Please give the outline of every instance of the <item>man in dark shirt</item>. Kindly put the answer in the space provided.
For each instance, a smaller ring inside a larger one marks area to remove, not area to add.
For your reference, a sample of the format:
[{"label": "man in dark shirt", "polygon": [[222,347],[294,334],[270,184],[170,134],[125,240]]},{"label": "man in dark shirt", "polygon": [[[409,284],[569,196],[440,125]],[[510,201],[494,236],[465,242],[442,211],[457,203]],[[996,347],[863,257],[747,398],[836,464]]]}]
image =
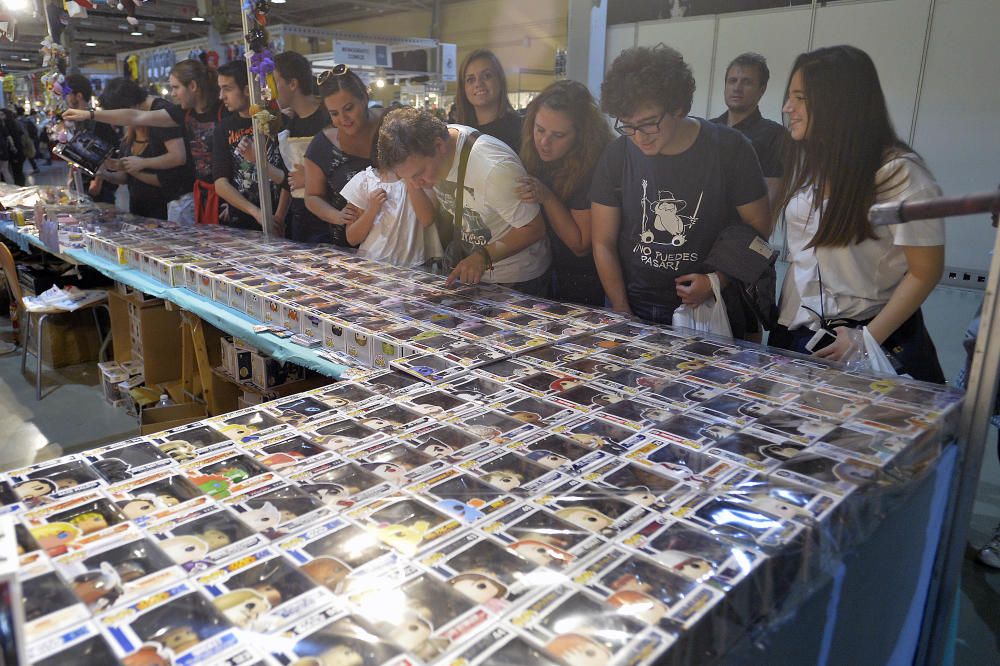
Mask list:
[{"label": "man in dark shirt", "polygon": [[[245,62],[241,58],[221,66],[218,71],[220,97],[231,114],[217,124],[213,140],[213,177],[217,193],[220,198],[219,221],[222,225],[248,229],[260,229],[263,217],[261,212],[250,109],[249,84]],[[268,140],[266,151],[268,163],[267,174],[271,185],[270,192],[276,224],[282,226],[284,212],[287,208],[287,191],[279,188],[286,176],[276,141]]]},{"label": "man in dark shirt", "polygon": [[[754,151],[747,139],[733,129],[689,116],[695,84],[691,69],[676,50],[662,46],[626,50],[614,61],[602,85],[602,109],[617,118],[615,128],[622,136],[608,145],[595,170],[591,186],[593,254],[600,278],[612,308],[657,323],[671,323],[674,310],[681,304],[698,306],[714,293],[705,262],[722,229],[732,224],[748,224],[766,238],[770,230],[770,214],[765,183]],[[719,274],[723,287],[729,279]],[[734,336],[744,335],[733,326]]]},{"label": "man in dark shirt", "polygon": [[773,204],[774,195],[782,174],[782,148],[786,131],[782,125],[762,117],[758,104],[766,90],[769,77],[769,70],[765,58],[758,53],[748,52],[736,57],[728,66],[725,79],[725,103],[729,111],[712,120],[716,123],[726,125],[739,131],[750,140],[757,155],[769,192],[769,198]]}]

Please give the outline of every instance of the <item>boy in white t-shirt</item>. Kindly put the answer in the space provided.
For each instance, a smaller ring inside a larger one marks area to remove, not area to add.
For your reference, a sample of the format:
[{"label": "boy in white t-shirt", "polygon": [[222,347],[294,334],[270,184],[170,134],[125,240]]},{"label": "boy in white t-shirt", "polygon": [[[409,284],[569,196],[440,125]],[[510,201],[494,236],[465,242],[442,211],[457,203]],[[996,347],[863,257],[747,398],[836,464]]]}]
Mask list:
[{"label": "boy in white t-shirt", "polygon": [[354,175],[341,191],[345,199],[359,210],[359,217],[346,228],[347,241],[352,245],[360,245],[358,254],[369,259],[406,267],[420,266],[432,258],[442,256],[442,249],[436,230],[433,225],[435,208],[429,194],[419,187],[411,186],[390,174],[383,174],[371,167]]}]

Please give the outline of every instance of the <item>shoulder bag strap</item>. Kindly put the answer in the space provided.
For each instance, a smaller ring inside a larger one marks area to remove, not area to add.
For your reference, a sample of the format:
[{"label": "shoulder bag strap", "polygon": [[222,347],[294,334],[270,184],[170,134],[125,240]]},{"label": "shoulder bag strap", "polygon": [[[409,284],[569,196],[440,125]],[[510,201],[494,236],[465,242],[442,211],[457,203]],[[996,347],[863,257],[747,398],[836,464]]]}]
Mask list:
[{"label": "shoulder bag strap", "polygon": [[472,132],[467,138],[461,150],[459,161],[453,218],[453,223],[456,230],[456,239],[461,239],[463,222],[464,200],[464,185],[469,157],[474,144],[481,134],[480,132]]}]

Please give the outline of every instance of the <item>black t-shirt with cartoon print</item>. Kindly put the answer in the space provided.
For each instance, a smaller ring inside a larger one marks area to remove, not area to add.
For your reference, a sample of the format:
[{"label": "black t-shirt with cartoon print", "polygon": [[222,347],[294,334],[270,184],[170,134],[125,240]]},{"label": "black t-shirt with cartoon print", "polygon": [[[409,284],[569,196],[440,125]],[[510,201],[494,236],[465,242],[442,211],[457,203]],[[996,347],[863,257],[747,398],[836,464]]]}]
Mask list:
[{"label": "black t-shirt with cartoon print", "polygon": [[618,239],[618,251],[629,303],[673,309],[680,305],[673,279],[681,275],[704,272],[702,264],[723,227],[742,222],[736,208],[764,197],[767,191],[758,161],[750,142],[736,130],[697,118],[700,124],[699,134],[691,147],[678,155],[645,156],[628,137],[622,137],[611,143],[600,159],[592,180],[591,197],[593,202],[622,210]]},{"label": "black t-shirt with cartoon print", "polygon": [[[252,203],[259,206],[260,196],[257,181],[257,166],[242,158],[237,147],[243,138],[253,134],[252,119],[235,113],[222,119],[216,126],[213,139],[213,161],[212,165],[213,181],[226,177],[242,196]],[[260,230],[260,226],[253,217],[243,212],[220,198],[219,220],[221,225],[239,228]],[[268,141],[267,158],[270,164],[284,170],[284,164],[279,152],[276,141]],[[271,182],[272,210],[276,210],[279,200],[280,188]]]}]

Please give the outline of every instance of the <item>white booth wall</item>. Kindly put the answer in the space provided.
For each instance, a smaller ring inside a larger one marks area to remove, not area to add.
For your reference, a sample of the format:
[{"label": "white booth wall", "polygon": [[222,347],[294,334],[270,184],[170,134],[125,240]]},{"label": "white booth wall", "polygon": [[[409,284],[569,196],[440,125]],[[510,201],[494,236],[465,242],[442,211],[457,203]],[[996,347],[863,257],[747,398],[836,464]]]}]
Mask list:
[{"label": "white booth wall", "polygon": [[[606,67],[626,48],[664,43],[678,49],[691,65],[697,85],[691,114],[711,118],[724,112],[723,85],[726,65],[739,53],[756,50],[767,58],[772,79],[760,106],[764,116],[779,121],[785,85],[796,55],[815,47],[846,43],[866,50],[875,61],[898,134],[924,156],[946,194],[955,195],[997,188],[1000,180],[1000,68],[994,62],[995,31],[1000,22],[1000,0],[862,0],[827,6],[809,6],[608,26],[606,37]],[[948,225],[946,264],[950,269],[988,270],[994,232],[986,215],[959,219]]]}]

